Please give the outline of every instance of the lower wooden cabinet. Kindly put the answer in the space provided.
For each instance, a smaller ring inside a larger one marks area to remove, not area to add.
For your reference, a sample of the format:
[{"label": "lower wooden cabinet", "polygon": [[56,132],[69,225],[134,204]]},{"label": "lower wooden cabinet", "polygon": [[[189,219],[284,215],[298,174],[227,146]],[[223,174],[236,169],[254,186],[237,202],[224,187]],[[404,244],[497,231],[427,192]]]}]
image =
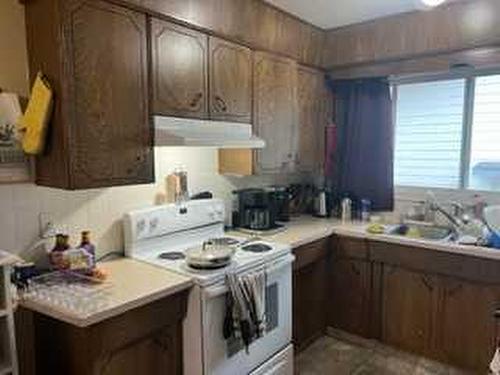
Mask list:
[{"label": "lower wooden cabinet", "polygon": [[185,291],[87,327],[80,328],[28,310],[22,310],[22,322],[18,318],[17,327],[18,345],[20,349],[21,373],[26,375],[43,374],[104,375],[147,375],[152,374],[178,375],[182,374],[182,323],[187,307],[187,291]]},{"label": "lower wooden cabinet", "polygon": [[325,332],[326,324],[325,298],[326,296],[326,263],[329,239],[325,239],[294,249],[294,253],[296,260],[294,264],[293,281],[293,340],[296,351],[301,351]]},{"label": "lower wooden cabinet", "polygon": [[499,306],[500,300],[500,285],[489,285],[460,280],[444,276],[441,280],[440,300],[438,306],[436,334],[436,348],[439,358],[444,361],[461,367],[486,373],[490,361],[495,349],[497,330],[494,312]]},{"label": "lower wooden cabinet", "polygon": [[346,332],[381,341],[388,345],[477,373],[487,373],[489,363],[494,353],[497,341],[500,337],[500,324],[493,315],[500,306],[500,262],[476,257],[373,241],[367,241],[340,236],[333,241],[334,245],[327,270],[329,280],[326,303],[328,325]]},{"label": "lower wooden cabinet", "polygon": [[328,322],[332,327],[362,336],[369,336],[369,302],[370,284],[369,263],[363,260],[351,259],[336,259],[331,269],[332,287],[328,297],[328,307],[330,311]]},{"label": "lower wooden cabinet", "polygon": [[382,280],[382,304],[381,308],[382,320],[382,341],[388,344],[411,352],[434,357],[433,342],[436,326],[435,315],[439,292],[436,278],[422,273],[408,271],[402,268],[388,266],[384,266]]},{"label": "lower wooden cabinet", "polygon": [[370,265],[367,260],[368,255],[367,250],[366,241],[357,239],[343,238],[339,238],[334,241],[333,256],[329,265],[329,287],[327,299],[327,308],[329,312],[328,323],[332,327],[363,336],[369,336],[370,322],[369,323],[371,290],[370,289]]}]

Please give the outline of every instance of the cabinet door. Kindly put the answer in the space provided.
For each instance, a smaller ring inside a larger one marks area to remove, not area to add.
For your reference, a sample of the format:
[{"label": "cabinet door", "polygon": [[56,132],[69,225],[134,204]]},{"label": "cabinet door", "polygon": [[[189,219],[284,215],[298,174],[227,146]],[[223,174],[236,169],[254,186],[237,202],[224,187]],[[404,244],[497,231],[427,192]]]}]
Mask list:
[{"label": "cabinet door", "polygon": [[[174,326],[172,327],[165,327],[147,336],[113,352],[107,354],[99,360],[100,365],[97,374],[102,375],[129,375],[142,374],[146,375],[161,374],[181,375],[182,371],[182,349],[181,341],[179,340],[181,327]],[[175,330],[179,330],[178,335]]]},{"label": "cabinet door", "polygon": [[326,125],[322,112],[323,104],[323,74],[319,71],[304,67],[300,67],[298,74],[298,89],[299,129],[299,145],[296,162],[298,170],[308,172],[321,171],[323,160],[323,155],[324,129]]},{"label": "cabinet door", "polygon": [[67,20],[64,26],[65,40],[69,58],[67,62],[68,76],[68,87],[72,100],[69,105],[71,128],[67,131],[69,135],[70,171],[70,188],[87,188],[153,182],[152,128],[150,123],[148,103],[147,42],[146,19],[145,15],[101,1],[70,1],[65,3]]},{"label": "cabinet door", "polygon": [[357,259],[343,258],[335,258],[331,273],[332,277],[332,286],[331,293],[328,297],[329,313],[329,325],[342,330],[365,337],[369,337],[369,322],[370,310],[369,305],[370,295],[370,264],[366,261]]},{"label": "cabinet door", "polygon": [[208,118],[208,106],[207,89],[208,85],[207,72],[207,65],[208,55],[207,50],[208,38],[205,34],[164,21],[152,18],[151,25],[152,51],[153,101],[155,114],[196,118]]},{"label": "cabinet door", "polygon": [[252,101],[252,53],[250,49],[212,36],[209,40],[210,62],[209,86],[210,88],[210,117],[215,120],[242,122],[251,123]]},{"label": "cabinet door", "polygon": [[382,280],[382,341],[388,344],[415,353],[435,357],[433,342],[433,334],[435,327],[434,319],[436,315],[438,287],[435,277],[406,270],[401,268],[384,265]]},{"label": "cabinet door", "polygon": [[256,133],[266,141],[266,148],[257,151],[257,160],[256,171],[262,173],[288,172],[293,170],[295,162],[295,155],[297,148],[297,138],[298,124],[296,99],[297,87],[297,64],[291,60],[262,52],[256,52],[254,62],[254,124]]},{"label": "cabinet door", "polygon": [[327,287],[326,268],[326,260],[328,240],[323,240],[305,245],[293,250],[297,260],[294,262],[293,281],[293,341],[296,349],[299,351],[303,349],[315,339],[323,334],[326,327],[326,299],[325,301]]},{"label": "cabinet door", "polygon": [[438,319],[438,336],[437,343],[441,360],[480,373],[487,373],[489,362],[493,356],[495,348],[496,324],[494,317],[495,309],[499,307],[500,297],[500,286],[476,284],[456,279],[443,278],[442,299]]}]

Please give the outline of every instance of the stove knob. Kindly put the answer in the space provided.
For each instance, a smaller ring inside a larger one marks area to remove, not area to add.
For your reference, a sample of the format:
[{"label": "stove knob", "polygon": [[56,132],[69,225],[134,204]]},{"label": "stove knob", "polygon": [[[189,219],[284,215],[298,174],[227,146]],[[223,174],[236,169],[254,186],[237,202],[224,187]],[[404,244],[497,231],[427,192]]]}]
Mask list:
[{"label": "stove knob", "polygon": [[216,209],[215,213],[218,219],[223,219],[224,217],[224,210],[220,207]]},{"label": "stove knob", "polygon": [[158,226],[159,222],[159,220],[156,216],[156,218],[152,218],[149,222],[149,232],[152,232],[156,230]]},{"label": "stove knob", "polygon": [[143,218],[136,223],[136,230],[137,234],[140,234],[145,230],[146,226],[146,222]]}]

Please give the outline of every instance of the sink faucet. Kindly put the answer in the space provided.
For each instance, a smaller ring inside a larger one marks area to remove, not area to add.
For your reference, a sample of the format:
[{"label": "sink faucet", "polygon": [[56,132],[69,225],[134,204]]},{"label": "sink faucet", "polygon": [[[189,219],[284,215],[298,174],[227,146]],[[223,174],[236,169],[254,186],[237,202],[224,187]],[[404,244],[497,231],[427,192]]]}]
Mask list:
[{"label": "sink faucet", "polygon": [[459,232],[465,223],[460,217],[451,214],[440,205],[436,202],[431,202],[428,208],[432,211],[441,213],[452,225],[454,230],[457,232]]},{"label": "sink faucet", "polygon": [[428,209],[433,212],[438,212],[442,214],[448,221],[451,225],[456,235],[460,235],[465,225],[466,225],[470,222],[470,218],[465,213],[465,209],[460,203],[454,202],[451,203],[454,210],[452,214],[442,207],[437,201],[433,193],[428,192],[426,202]]}]

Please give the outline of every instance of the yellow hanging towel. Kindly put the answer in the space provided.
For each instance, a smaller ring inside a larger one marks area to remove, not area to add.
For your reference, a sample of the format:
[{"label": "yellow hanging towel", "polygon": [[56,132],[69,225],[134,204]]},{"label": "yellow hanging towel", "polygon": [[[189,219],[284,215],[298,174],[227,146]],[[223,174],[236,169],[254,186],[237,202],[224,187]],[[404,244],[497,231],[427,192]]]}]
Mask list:
[{"label": "yellow hanging towel", "polygon": [[28,106],[24,114],[21,118],[19,124],[20,129],[24,134],[22,142],[23,149],[25,153],[33,155],[39,154],[43,152],[48,125],[52,112],[53,100],[53,92],[49,83],[42,73],[39,72],[34,82]]}]

